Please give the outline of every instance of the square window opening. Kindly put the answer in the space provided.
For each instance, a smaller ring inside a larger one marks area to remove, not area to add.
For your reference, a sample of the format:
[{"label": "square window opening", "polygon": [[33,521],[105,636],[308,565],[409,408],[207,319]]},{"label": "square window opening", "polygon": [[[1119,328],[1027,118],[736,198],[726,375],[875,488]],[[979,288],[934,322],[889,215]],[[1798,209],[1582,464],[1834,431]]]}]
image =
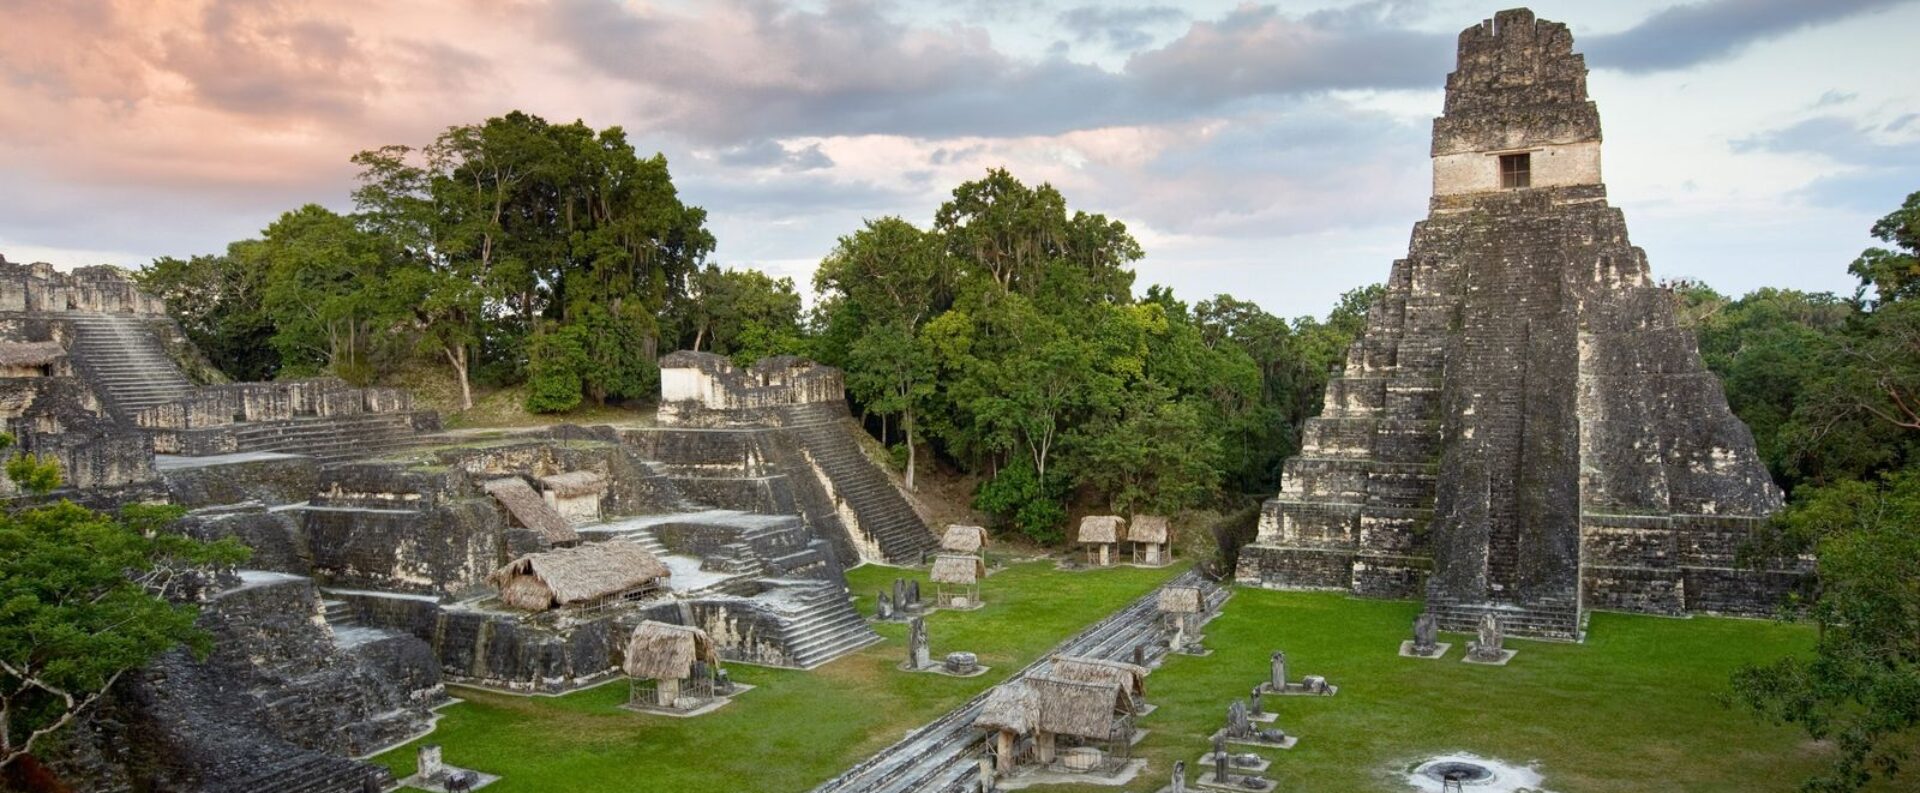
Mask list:
[{"label": "square window opening", "polygon": [[1500,182],[1502,189],[1508,189],[1525,188],[1530,186],[1530,154],[1526,153],[1499,155]]}]

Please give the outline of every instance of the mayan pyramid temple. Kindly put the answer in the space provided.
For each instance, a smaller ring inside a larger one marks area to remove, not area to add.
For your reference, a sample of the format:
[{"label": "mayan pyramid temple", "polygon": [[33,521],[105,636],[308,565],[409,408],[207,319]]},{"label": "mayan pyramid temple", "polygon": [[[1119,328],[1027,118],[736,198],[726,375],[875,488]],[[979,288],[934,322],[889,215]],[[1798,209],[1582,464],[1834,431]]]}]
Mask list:
[{"label": "mayan pyramid temple", "polygon": [[1305,425],[1302,454],[1286,462],[1280,494],[1265,503],[1256,542],[1242,551],[1237,580],[1271,588],[1347,590],[1363,596],[1423,597],[1444,630],[1466,630],[1490,611],[1515,635],[1572,641],[1583,638],[1586,608],[1658,613],[1768,613],[1799,571],[1749,571],[1736,566],[1734,553],[1755,525],[1782,503],[1755,451],[1751,431],[1730,412],[1718,379],[1703,366],[1692,331],[1677,325],[1671,295],[1652,281],[1644,252],[1630,243],[1623,214],[1608,204],[1601,172],[1601,127],[1586,85],[1587,68],[1566,27],[1517,8],[1463,31],[1432,141],[1433,188],[1428,219],[1416,224],[1406,258],[1394,262],[1385,292],[1326,393],[1323,414]]}]

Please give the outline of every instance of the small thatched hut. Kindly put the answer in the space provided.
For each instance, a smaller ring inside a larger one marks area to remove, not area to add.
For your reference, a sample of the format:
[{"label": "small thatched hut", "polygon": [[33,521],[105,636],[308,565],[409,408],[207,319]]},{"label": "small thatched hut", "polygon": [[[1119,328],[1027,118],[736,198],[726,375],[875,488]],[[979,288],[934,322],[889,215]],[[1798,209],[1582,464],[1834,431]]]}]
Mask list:
[{"label": "small thatched hut", "polygon": [[699,629],[647,620],[636,626],[627,643],[622,667],[631,680],[631,701],[638,705],[671,708],[694,707],[712,696],[712,670],[718,669],[720,663],[714,644],[706,633]]},{"label": "small thatched hut", "polygon": [[579,542],[579,537],[569,522],[557,512],[524,480],[516,475],[484,482],[483,487],[508,513],[511,524],[538,532],[551,544],[557,546],[569,545]]},{"label": "small thatched hut", "polygon": [[57,374],[68,357],[67,351],[60,343],[53,341],[38,342],[0,342],[0,377],[45,377]]},{"label": "small thatched hut", "polygon": [[1112,683],[1120,686],[1132,698],[1135,709],[1144,702],[1144,682],[1150,670],[1141,666],[1125,662],[1078,656],[1054,656],[1048,668],[1041,676],[1049,678],[1084,683]]},{"label": "small thatched hut", "polygon": [[524,555],[495,571],[489,578],[504,603],[516,608],[538,611],[561,607],[591,609],[640,598],[661,588],[671,572],[661,561],[639,545],[623,540],[613,540]]},{"label": "small thatched hut", "polygon": [[941,549],[946,552],[960,554],[977,554],[988,544],[987,531],[984,527],[953,524],[948,526],[941,539]]},{"label": "small thatched hut", "polygon": [[985,576],[985,564],[978,556],[951,554],[941,554],[935,559],[930,572],[930,580],[936,585],[938,602],[943,607],[966,609],[979,605],[978,588],[979,581]]},{"label": "small thatched hut", "polygon": [[1189,620],[1201,611],[1203,601],[1200,590],[1196,587],[1182,586],[1167,586],[1159,590],[1157,597],[1157,609],[1164,617],[1172,620],[1174,624],[1175,636],[1170,646],[1177,651],[1184,642],[1185,635],[1189,628]]},{"label": "small thatched hut", "polygon": [[[1038,706],[1034,734],[1037,759],[1042,765],[1053,764],[1062,738],[1070,746],[1084,746],[1096,749],[1097,764],[1107,765],[1124,762],[1131,746],[1134,712],[1132,699],[1118,682],[1080,682],[1048,677],[1032,677],[1026,683],[1034,692]],[[1093,762],[1071,770],[1093,770]],[[1079,757],[1085,758],[1087,753],[1075,753]]]},{"label": "small thatched hut", "polygon": [[1015,680],[991,690],[973,724],[974,727],[994,732],[990,748],[995,758],[996,771],[1009,772],[1015,764],[1017,743],[1021,737],[1032,734],[1038,723],[1039,702],[1036,692],[1022,680]]},{"label": "small thatched hut", "polygon": [[1090,515],[1084,517],[1080,523],[1076,540],[1087,547],[1089,563],[1096,563],[1100,566],[1108,566],[1112,563],[1111,554],[1114,545],[1122,539],[1127,521],[1117,515]]},{"label": "small thatched hut", "polygon": [[[1070,747],[1085,747],[1069,753],[1065,765],[1076,771],[1092,770],[1097,766],[1114,767],[1125,762],[1131,742],[1137,703],[1127,689],[1146,671],[1128,664],[1111,665],[1102,661],[1069,668],[1065,673],[1039,675],[1007,683],[990,692],[972,726],[994,732],[991,746],[997,772],[1009,772],[1022,752],[1018,747],[1021,738],[1032,735],[1035,759],[1042,765],[1054,764],[1062,740]],[[1090,659],[1055,659],[1052,669],[1059,671],[1063,660],[1071,664]]]},{"label": "small thatched hut", "polygon": [[1171,532],[1169,519],[1165,516],[1155,515],[1136,515],[1127,523],[1127,538],[1132,547],[1133,561],[1138,564],[1161,565],[1171,562]]},{"label": "small thatched hut", "polygon": [[597,471],[572,471],[541,477],[542,494],[547,504],[564,519],[574,524],[598,521],[601,516],[601,499],[608,487],[608,479]]}]

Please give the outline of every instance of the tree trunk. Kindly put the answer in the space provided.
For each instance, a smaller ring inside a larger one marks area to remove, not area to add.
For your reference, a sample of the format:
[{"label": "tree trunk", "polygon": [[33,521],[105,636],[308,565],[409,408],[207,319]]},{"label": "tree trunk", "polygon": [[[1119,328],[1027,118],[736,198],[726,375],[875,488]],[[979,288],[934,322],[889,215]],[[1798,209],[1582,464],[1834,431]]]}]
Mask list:
[{"label": "tree trunk", "polygon": [[473,407],[472,394],[470,383],[467,351],[464,345],[458,345],[445,351],[448,358],[458,377],[461,393],[461,411],[469,410]]},{"label": "tree trunk", "polygon": [[916,457],[914,425],[911,407],[905,409],[903,418],[907,447],[907,463],[905,477],[905,488],[910,492],[916,491],[915,480],[915,467]]}]

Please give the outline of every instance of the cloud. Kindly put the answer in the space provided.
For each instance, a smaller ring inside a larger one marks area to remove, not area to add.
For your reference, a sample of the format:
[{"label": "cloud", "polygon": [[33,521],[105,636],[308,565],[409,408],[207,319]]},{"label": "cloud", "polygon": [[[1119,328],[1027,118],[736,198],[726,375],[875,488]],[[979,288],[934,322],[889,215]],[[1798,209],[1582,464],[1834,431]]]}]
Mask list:
[{"label": "cloud", "polygon": [[1817,206],[1875,212],[1895,205],[1920,182],[1920,139],[1904,136],[1912,116],[1904,114],[1885,125],[1827,114],[1734,140],[1729,144],[1736,153],[1758,152],[1816,157],[1833,164],[1822,175],[1795,191],[1796,195]]},{"label": "cloud", "polygon": [[1100,43],[1116,52],[1127,52],[1145,47],[1154,40],[1149,28],[1176,23],[1188,19],[1188,14],[1178,8],[1167,6],[1147,6],[1117,7],[1089,5],[1072,8],[1060,13],[1056,21],[1082,43]]},{"label": "cloud", "polygon": [[833,160],[824,153],[817,142],[792,149],[775,140],[761,139],[745,144],[724,148],[712,154],[713,159],[723,165],[750,168],[776,168],[783,171],[805,171],[833,167]]},{"label": "cloud", "polygon": [[1714,0],[1670,7],[1619,33],[1586,36],[1577,46],[1587,53],[1590,65],[1639,73],[1678,69],[1732,57],[1752,44],[1873,11],[1886,9],[1912,0]]}]

